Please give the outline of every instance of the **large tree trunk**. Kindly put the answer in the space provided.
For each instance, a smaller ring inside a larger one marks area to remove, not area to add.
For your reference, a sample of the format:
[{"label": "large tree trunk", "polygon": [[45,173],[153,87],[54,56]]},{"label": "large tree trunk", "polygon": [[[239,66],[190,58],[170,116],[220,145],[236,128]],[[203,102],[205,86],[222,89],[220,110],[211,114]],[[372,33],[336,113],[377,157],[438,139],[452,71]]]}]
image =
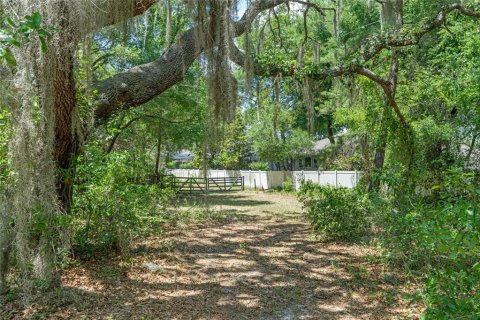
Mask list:
[{"label": "large tree trunk", "polygon": [[58,167],[56,181],[57,190],[60,202],[65,213],[70,213],[73,193],[73,184],[75,176],[75,160],[79,147],[78,134],[74,125],[75,110],[77,102],[76,95],[76,87],[74,77],[74,58],[76,47],[76,40],[73,36],[70,14],[68,4],[62,2],[62,6],[64,21],[61,22],[62,28],[58,33],[58,42],[53,50],[48,54],[54,54],[53,65],[54,70],[53,75],[54,107],[55,126],[54,149],[54,158]]},{"label": "large tree trunk", "polygon": [[76,90],[73,75],[73,54],[67,50],[67,52],[59,52],[60,56],[57,57],[56,66],[54,76],[54,86],[55,98],[54,96],[55,126],[54,155],[58,168],[56,183],[60,202],[65,213],[70,213],[71,209],[73,190],[73,184],[75,176],[75,159],[79,148],[77,136],[73,123],[74,119],[74,110],[76,106]]}]

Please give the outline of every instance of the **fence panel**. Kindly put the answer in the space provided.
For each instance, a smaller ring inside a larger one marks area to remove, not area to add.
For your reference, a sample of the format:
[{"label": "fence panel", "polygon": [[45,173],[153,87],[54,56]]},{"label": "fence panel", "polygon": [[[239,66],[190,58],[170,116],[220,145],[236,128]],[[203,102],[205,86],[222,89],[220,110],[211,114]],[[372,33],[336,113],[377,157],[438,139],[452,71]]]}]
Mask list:
[{"label": "fence panel", "polygon": [[[341,187],[352,188],[356,186],[363,172],[353,171],[261,171],[239,170],[207,170],[207,177],[211,178],[234,177],[244,177],[244,187],[251,188],[257,190],[266,190],[281,187],[285,180],[292,179],[295,189],[299,190],[300,186],[303,181],[311,181],[316,184],[327,185],[334,187]],[[168,172],[177,177],[184,177],[203,178],[204,174],[203,170],[193,169],[175,169]]]}]

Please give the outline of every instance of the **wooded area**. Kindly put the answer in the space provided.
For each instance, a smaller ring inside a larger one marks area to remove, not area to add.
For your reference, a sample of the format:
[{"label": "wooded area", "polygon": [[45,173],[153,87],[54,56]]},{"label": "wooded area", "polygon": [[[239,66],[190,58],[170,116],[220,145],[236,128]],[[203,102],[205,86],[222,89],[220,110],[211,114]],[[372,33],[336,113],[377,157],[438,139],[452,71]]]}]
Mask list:
[{"label": "wooded area", "polygon": [[[357,186],[350,190],[304,183],[297,197],[304,204],[304,213],[319,241],[317,247],[336,240],[372,248],[382,268],[402,276],[394,304],[411,303],[401,316],[430,319],[480,319],[480,181],[480,4],[474,0],[44,0],[0,0],[0,305],[22,300],[25,311],[43,293],[57,290],[76,264],[114,251],[127,260],[140,242],[176,229],[185,218],[191,224],[202,223],[203,213],[191,219],[176,193],[162,178],[168,169],[279,170],[343,170],[363,173]],[[209,200],[205,198],[200,210],[210,218]],[[293,192],[292,180],[283,181],[283,193]],[[308,310],[302,316],[313,318],[317,311]],[[352,312],[350,316],[361,319],[369,315]],[[276,319],[278,314],[261,314]]]}]

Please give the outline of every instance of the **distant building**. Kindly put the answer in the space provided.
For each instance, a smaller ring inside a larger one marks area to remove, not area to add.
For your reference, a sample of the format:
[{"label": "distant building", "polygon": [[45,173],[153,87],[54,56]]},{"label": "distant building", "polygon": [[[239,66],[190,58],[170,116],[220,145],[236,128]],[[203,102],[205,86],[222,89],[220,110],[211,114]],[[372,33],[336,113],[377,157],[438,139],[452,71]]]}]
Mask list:
[{"label": "distant building", "polygon": [[303,155],[294,159],[294,166],[293,170],[299,171],[302,170],[307,171],[318,170],[319,167],[318,158],[324,150],[331,146],[331,141],[327,138],[316,141],[310,152]]},{"label": "distant building", "polygon": [[175,167],[177,168],[182,164],[188,163],[194,160],[194,155],[191,151],[187,150],[182,150],[178,152],[171,155],[171,159],[174,163],[175,161]]}]

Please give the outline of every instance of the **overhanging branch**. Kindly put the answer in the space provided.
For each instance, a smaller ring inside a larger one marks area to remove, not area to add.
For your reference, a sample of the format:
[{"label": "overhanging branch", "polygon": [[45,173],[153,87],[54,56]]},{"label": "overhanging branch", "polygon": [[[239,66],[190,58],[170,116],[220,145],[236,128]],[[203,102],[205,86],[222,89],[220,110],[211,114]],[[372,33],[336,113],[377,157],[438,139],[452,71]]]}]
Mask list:
[{"label": "overhanging branch", "polygon": [[[201,31],[196,28],[200,27],[193,27],[185,32],[159,59],[149,63],[137,66],[102,81],[96,84],[94,89],[98,95],[96,103],[95,116],[97,120],[107,119],[118,109],[137,106],[147,102],[159,95],[169,88],[183,80],[185,73],[191,65],[198,57],[203,50],[200,44],[195,41],[195,34]],[[257,0],[250,5],[240,20],[234,23],[235,35],[240,36],[245,32],[260,12],[264,11],[286,2],[286,0]]]},{"label": "overhanging branch", "polygon": [[480,12],[470,9],[459,3],[444,6],[436,16],[427,23],[420,27],[418,31],[409,32],[403,32],[396,35],[390,35],[382,37],[378,37],[369,39],[366,44],[362,45],[361,50],[361,55],[364,62],[368,61],[381,52],[382,50],[394,47],[401,47],[417,45],[424,36],[430,32],[441,27],[445,22],[448,14],[457,11],[466,16],[477,18],[480,18]]},{"label": "overhanging branch", "polygon": [[[158,60],[138,66],[100,82],[94,88],[98,92],[97,107],[94,114],[99,119],[105,119],[111,116],[118,109],[141,105],[159,95],[177,83],[183,80],[186,71],[198,57],[202,51],[194,36],[196,29],[192,28],[185,32]],[[345,74],[357,73],[367,76],[368,72],[362,69],[361,65],[375,57],[383,50],[388,48],[409,46],[418,44],[424,35],[442,26],[448,14],[456,10],[464,15],[480,19],[480,13],[459,3],[444,7],[431,22],[421,27],[419,31],[401,33],[397,35],[393,35],[371,39],[360,50],[361,61],[351,63],[309,72],[308,77],[318,80],[341,76]],[[250,5],[241,19],[234,23],[235,36],[239,36],[245,32],[260,12],[285,3],[288,0],[257,0]],[[258,75],[276,75],[293,76],[302,70],[295,66],[287,70],[273,66],[264,67],[254,64],[254,73]],[[234,62],[243,66],[245,59],[243,52],[234,46],[231,57]],[[151,0],[137,0],[147,8]]]}]

